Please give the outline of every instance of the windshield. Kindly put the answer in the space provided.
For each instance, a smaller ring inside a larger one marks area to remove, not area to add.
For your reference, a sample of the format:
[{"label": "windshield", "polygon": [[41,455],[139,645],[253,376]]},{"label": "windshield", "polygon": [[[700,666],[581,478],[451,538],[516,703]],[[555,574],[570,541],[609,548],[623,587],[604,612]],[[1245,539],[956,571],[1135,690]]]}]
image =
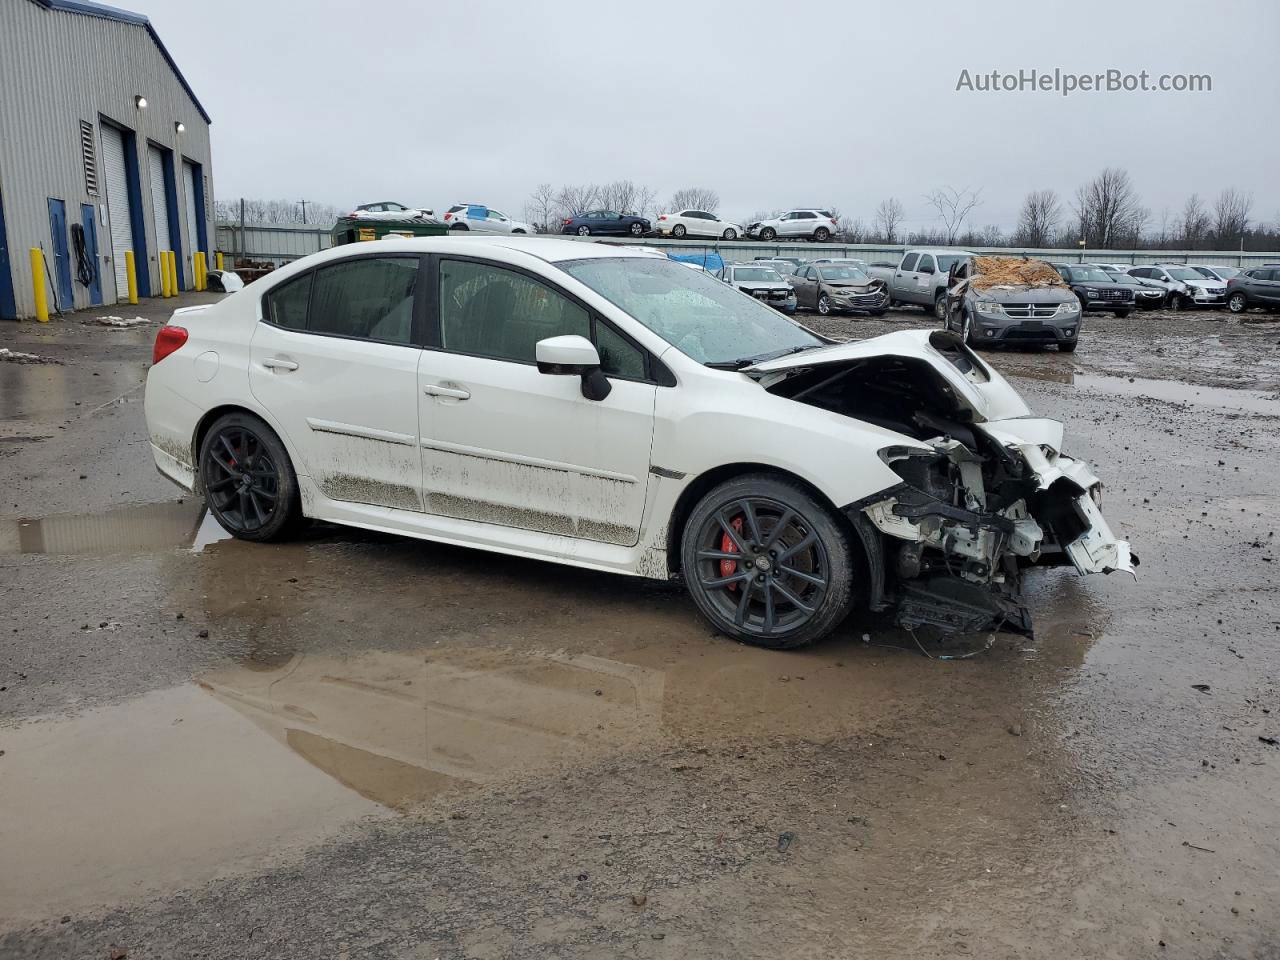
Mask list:
[{"label": "windshield", "polygon": [[832,280],[859,283],[866,283],[870,282],[869,276],[856,266],[839,264],[826,264],[817,266],[818,275],[824,280]]},{"label": "windshield", "polygon": [[703,364],[727,365],[821,346],[825,342],[784,317],[781,313],[699,271],[693,271],[671,260],[643,257],[595,258],[559,263],[559,268],[601,295],[686,355]]},{"label": "windshield", "polygon": [[1186,267],[1166,267],[1165,270],[1170,276],[1178,280],[1185,281],[1200,281],[1204,278],[1194,270]]},{"label": "windshield", "polygon": [[966,255],[939,255],[936,257],[939,271],[943,273],[949,273],[951,266],[957,262],[967,259]]},{"label": "windshield", "polygon": [[1128,285],[1140,286],[1142,285],[1138,279],[1127,274],[1110,272],[1108,270],[1107,276],[1111,281]]},{"label": "windshield", "polygon": [[732,272],[733,279],[737,281],[762,281],[781,282],[783,278],[774,270],[767,267],[745,267],[741,268],[734,268]]},{"label": "windshield", "polygon": [[1085,267],[1086,268],[1074,267],[1070,269],[1071,278],[1073,282],[1111,282],[1111,278],[1106,272],[1099,268]]}]

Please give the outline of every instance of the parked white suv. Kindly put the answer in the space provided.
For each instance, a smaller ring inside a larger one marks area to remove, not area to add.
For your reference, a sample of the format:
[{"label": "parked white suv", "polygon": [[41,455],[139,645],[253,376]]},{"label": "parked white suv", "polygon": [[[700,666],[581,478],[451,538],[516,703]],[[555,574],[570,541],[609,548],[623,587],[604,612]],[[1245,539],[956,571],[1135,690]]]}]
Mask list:
[{"label": "parked white suv", "polygon": [[838,223],[830,211],[813,208],[791,210],[776,218],[759,221],[749,225],[747,231],[749,237],[768,241],[778,238],[790,238],[811,239],[818,242],[830,241]]},{"label": "parked white suv", "polygon": [[709,237],[727,240],[734,240],[744,236],[743,227],[739,224],[718,219],[714,214],[701,210],[688,209],[677,212],[660,214],[654,224],[655,231],[660,235],[679,239],[689,236]]},{"label": "parked white suv", "polygon": [[516,234],[531,234],[535,232],[530,224],[514,220],[499,212],[482,204],[467,204],[462,203],[451,206],[444,216],[444,221],[452,230],[472,230],[482,232]]}]

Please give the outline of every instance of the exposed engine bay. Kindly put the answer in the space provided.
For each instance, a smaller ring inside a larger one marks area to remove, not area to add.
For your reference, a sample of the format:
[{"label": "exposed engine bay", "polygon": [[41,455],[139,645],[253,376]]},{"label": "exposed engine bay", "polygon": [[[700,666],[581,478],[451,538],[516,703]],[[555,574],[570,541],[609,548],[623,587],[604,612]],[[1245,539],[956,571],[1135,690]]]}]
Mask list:
[{"label": "exposed engine bay", "polygon": [[[878,454],[902,482],[844,508],[867,547],[875,529],[883,570],[872,571],[872,608],[893,610],[899,627],[932,626],[947,634],[1002,628],[1031,635],[1031,617],[1020,599],[1022,570],[1029,565],[1073,565],[1081,574],[1134,569],[1128,544],[1115,538],[1101,513],[1102,485],[1086,463],[1061,454],[1062,424],[1032,417],[1009,386],[953,335],[935,331],[927,340],[932,356],[882,353],[809,367],[765,384],[771,392],[890,430],[916,442],[885,446]],[[985,419],[983,395],[1015,398],[1023,415],[994,420]]]}]

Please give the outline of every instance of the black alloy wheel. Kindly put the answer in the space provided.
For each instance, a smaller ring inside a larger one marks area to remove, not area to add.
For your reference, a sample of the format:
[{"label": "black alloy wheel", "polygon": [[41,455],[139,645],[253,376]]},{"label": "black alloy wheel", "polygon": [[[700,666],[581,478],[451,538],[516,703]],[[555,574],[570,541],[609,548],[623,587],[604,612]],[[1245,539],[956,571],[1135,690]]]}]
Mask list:
[{"label": "black alloy wheel", "polygon": [[585,225],[580,225],[576,231],[578,236],[590,236],[590,228]]},{"label": "black alloy wheel", "polygon": [[709,493],[693,510],[686,525],[682,547],[682,567],[686,583],[699,610],[718,630],[748,644],[778,649],[798,647],[824,636],[846,616],[852,604],[851,559],[846,537],[827,510],[791,481],[765,475],[751,475],[729,481]]},{"label": "black alloy wheel", "polygon": [[258,418],[245,414],[230,414],[219,419],[207,432],[201,444],[200,474],[208,507],[222,526],[235,537],[256,542],[280,537],[300,516],[297,481],[286,451],[276,435]]},{"label": "black alloy wheel", "polygon": [[638,237],[642,236],[644,232],[643,225],[637,221],[630,226],[630,232],[633,236]]}]

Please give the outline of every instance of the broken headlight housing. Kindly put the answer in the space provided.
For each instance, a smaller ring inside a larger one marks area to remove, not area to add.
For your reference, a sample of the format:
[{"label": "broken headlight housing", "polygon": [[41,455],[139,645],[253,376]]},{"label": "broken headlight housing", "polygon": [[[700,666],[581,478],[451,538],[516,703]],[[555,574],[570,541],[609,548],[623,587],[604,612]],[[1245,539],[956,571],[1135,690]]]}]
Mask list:
[{"label": "broken headlight housing", "polygon": [[1077,300],[1071,300],[1059,304],[1057,310],[1058,315],[1071,316],[1076,315],[1081,308]]},{"label": "broken headlight housing", "polygon": [[1004,314],[1004,310],[1003,305],[996,301],[976,300],[975,307],[980,314],[990,316],[1000,316]]}]

